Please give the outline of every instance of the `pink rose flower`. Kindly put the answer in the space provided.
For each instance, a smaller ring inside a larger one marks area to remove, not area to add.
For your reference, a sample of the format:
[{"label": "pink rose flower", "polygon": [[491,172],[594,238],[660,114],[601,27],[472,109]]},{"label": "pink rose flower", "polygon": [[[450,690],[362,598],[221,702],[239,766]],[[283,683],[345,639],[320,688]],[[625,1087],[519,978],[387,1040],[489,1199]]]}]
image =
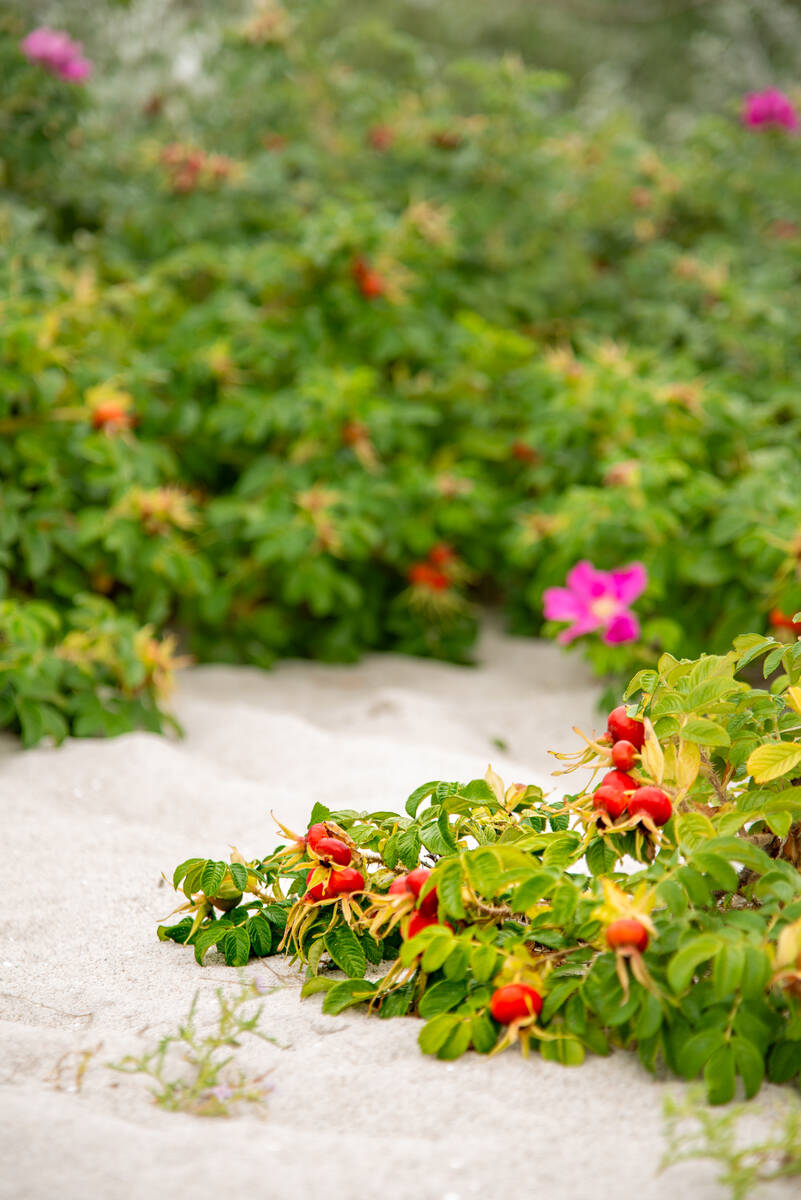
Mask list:
[{"label": "pink rose flower", "polygon": [[37,63],[52,73],[69,82],[83,83],[91,73],[91,63],[82,56],[82,46],[71,39],[67,33],[44,27],[40,27],[30,33],[21,43],[21,51],[29,61]]},{"label": "pink rose flower", "polygon": [[772,88],[758,93],[748,93],[743,100],[742,121],[747,128],[757,129],[769,126],[778,126],[790,131],[796,131],[799,127],[799,121],[791,100],[779,89]]},{"label": "pink rose flower", "polygon": [[544,614],[547,620],[570,622],[569,627],[558,635],[558,641],[564,645],[582,635],[603,630],[603,640],[608,644],[618,644],[636,640],[640,631],[639,621],[629,606],[644,592],[648,579],[646,568],[639,562],[608,572],[597,569],[588,561],[581,561],[574,566],[567,576],[566,587],[545,589],[544,598]]}]

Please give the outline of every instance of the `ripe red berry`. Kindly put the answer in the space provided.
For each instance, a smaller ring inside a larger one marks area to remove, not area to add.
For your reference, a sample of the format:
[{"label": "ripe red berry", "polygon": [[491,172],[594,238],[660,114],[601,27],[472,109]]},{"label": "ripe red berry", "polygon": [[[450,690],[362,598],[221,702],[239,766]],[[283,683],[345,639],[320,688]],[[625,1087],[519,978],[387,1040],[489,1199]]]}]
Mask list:
[{"label": "ripe red berry", "polygon": [[425,587],[435,591],[447,590],[450,585],[450,581],[444,573],[428,562],[421,562],[411,566],[407,573],[407,578],[412,585]]},{"label": "ripe red berry", "polygon": [[310,882],[315,872],[316,868],[312,867],[309,871],[306,878],[307,890],[303,898],[308,902],[317,902],[334,898],[336,893],[332,886],[333,875],[327,880],[318,882],[314,887],[309,887]]},{"label": "ripe red berry", "polygon": [[537,990],[528,984],[520,983],[512,983],[500,987],[494,992],[490,1002],[490,1011],[494,1019],[504,1025],[533,1016],[538,1016],[542,1010],[543,998]]},{"label": "ripe red berry", "polygon": [[627,773],[617,770],[613,770],[606,773],[601,780],[601,786],[611,787],[624,792],[628,792],[639,789],[640,785],[637,780]]},{"label": "ripe red berry", "polygon": [[438,924],[436,916],[426,916],[419,911],[414,911],[411,915],[406,930],[405,936],[408,941],[426,928]]},{"label": "ripe red berry", "polygon": [[451,546],[446,543],[436,543],[430,550],[428,554],[428,561],[435,566],[440,567],[446,566],[454,561],[457,557],[456,553]]},{"label": "ripe red berry", "polygon": [[627,716],[625,705],[621,705],[613,710],[609,715],[608,722],[608,730],[615,742],[625,740],[633,744],[638,751],[642,748],[645,738],[645,730],[643,722],[635,718],[631,718]]},{"label": "ripe red berry", "polygon": [[[419,897],[423,887],[431,875],[431,870],[423,867],[414,869],[405,878],[406,887],[415,897]],[[436,916],[438,909],[438,899],[436,887],[428,892],[419,904],[419,911],[425,916]]]},{"label": "ripe red berry", "polygon": [[319,823],[310,827],[306,836],[306,843],[309,848],[316,851],[317,845],[321,839],[330,837],[325,824]]},{"label": "ripe red berry", "polygon": [[91,421],[94,429],[99,430],[103,429],[110,433],[131,428],[133,424],[133,416],[124,409],[119,403],[112,401],[97,404],[91,415]]},{"label": "ripe red berry", "polygon": [[593,794],[593,802],[594,808],[604,810],[612,821],[617,821],[626,810],[628,803],[627,797],[622,789],[602,784]]},{"label": "ripe red berry", "polygon": [[614,767],[624,772],[628,771],[634,766],[637,752],[636,747],[630,742],[626,740],[622,740],[614,743],[612,749],[611,756]]},{"label": "ripe red berry", "polygon": [[334,894],[346,894],[363,890],[365,886],[365,879],[361,872],[353,868],[348,867],[340,871],[332,873],[330,884]]},{"label": "ripe red berry", "polygon": [[314,849],[319,856],[340,866],[347,866],[351,863],[352,855],[350,848],[339,839],[331,837],[323,837],[316,841]]},{"label": "ripe red berry", "polygon": [[633,815],[637,813],[642,813],[648,815],[656,826],[662,826],[669,820],[672,814],[672,803],[668,794],[660,788],[653,786],[647,786],[638,789],[629,802],[629,812]]},{"label": "ripe red berry", "polygon": [[408,894],[410,890],[407,885],[407,876],[404,875],[394,879],[388,890],[388,894]]},{"label": "ripe red berry", "polygon": [[513,457],[518,461],[530,464],[535,464],[541,462],[541,455],[532,447],[522,441],[514,441],[511,446],[511,452]]},{"label": "ripe red berry", "polygon": [[637,918],[621,918],[614,921],[606,928],[605,935],[607,945],[612,949],[633,948],[642,952],[647,948],[649,937],[648,930]]}]

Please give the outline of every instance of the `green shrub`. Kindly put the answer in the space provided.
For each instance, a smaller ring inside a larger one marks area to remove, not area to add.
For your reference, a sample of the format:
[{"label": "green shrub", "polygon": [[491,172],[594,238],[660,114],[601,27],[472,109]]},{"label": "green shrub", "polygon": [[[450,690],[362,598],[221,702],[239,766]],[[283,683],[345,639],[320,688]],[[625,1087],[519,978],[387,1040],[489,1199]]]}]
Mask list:
[{"label": "green shrub", "polygon": [[[612,673],[650,664],[661,651],[687,655],[724,648],[741,628],[766,629],[773,609],[790,616],[801,604],[797,572],[801,503],[795,448],[800,434],[797,139],[710,117],[676,146],[651,146],[631,118],[615,117],[589,132],[556,110],[556,81],[510,59],[440,63],[420,44],[375,22],[319,36],[320,6],[310,2],[231,29],[202,69],[216,100],[172,84],[124,122],[113,108],[19,61],[18,26],[0,44],[19,95],[35,99],[45,142],[14,136],[3,144],[0,274],[5,290],[0,398],[0,595],[16,603],[45,602],[63,619],[79,593],[103,596],[127,622],[177,630],[197,658],[265,664],[287,654],[349,660],[374,647],[468,659],[480,603],[503,603],[517,632],[542,630],[542,593],[583,557],[606,569],[640,559],[651,581],[638,607],[644,635],[635,645],[588,647],[597,670]],[[443,543],[454,551],[442,581],[418,570]],[[68,714],[73,700],[66,680],[56,708]],[[12,94],[1,119],[14,124]]]}]

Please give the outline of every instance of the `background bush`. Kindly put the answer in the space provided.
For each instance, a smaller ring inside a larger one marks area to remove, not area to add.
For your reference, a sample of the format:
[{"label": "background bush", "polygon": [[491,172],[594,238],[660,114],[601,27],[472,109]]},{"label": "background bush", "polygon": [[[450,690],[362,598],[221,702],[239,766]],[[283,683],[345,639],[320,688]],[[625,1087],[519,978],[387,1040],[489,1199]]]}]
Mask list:
[{"label": "background bush", "polygon": [[[126,69],[100,54],[87,89],[56,80],[18,51],[31,20],[7,5],[2,18],[0,265],[5,299],[0,392],[0,593],[14,622],[42,623],[55,656],[97,598],[123,660],[128,628],[152,627],[138,642],[139,679],[112,670],[104,685],[115,704],[97,703],[96,661],[82,660],[84,686],[57,672],[46,699],[55,716],[25,735],[102,732],[157,718],[153,633],[173,628],[196,657],[266,665],[283,654],[347,660],[378,646],[465,659],[475,633],[475,602],[503,603],[517,632],[542,629],[542,593],[583,556],[606,568],[641,558],[650,573],[640,644],[589,650],[599,671],[634,669],[664,650],[683,655],[724,648],[740,629],[765,630],[770,611],[800,609],[799,342],[798,140],[782,131],[749,132],[737,120],[738,94],[670,139],[644,132],[642,106],[587,122],[556,78],[511,55],[456,57],[445,36],[425,41],[373,19],[335,21],[330,3],[264,6],[183,43],[187,79],[155,75],[148,96],[125,86]],[[5,669],[0,722],[25,729],[21,705],[43,702],[40,685],[15,662]],[[409,570],[444,543],[456,552],[442,586],[409,581]],[[116,426],[97,419],[109,405],[125,415]]]}]

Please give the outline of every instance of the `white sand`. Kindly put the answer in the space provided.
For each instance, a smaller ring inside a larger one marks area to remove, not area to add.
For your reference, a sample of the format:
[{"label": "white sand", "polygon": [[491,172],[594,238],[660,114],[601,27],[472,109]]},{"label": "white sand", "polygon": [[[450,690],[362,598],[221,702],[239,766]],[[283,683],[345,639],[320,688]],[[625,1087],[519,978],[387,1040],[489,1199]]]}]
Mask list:
[{"label": "white sand", "polygon": [[[194,853],[225,857],[231,842],[248,855],[269,851],[276,839],[269,809],[299,829],[315,799],[336,806],[401,808],[410,789],[431,778],[469,779],[483,773],[489,759],[506,780],[547,781],[547,748],[572,748],[571,725],[598,726],[593,683],[580,664],[550,646],[487,636],[479,670],[380,655],[353,668],[288,663],[267,674],[247,669],[197,668],[185,674],[176,707],[188,733],[181,743],[137,733],[109,742],[74,741],[57,750],[19,751],[11,738],[0,740],[0,802],[4,816],[4,919],[0,944],[0,1196],[5,1200],[149,1199],[173,1194],[350,1199],[366,1192],[396,1200],[468,1200],[472,1197],[615,1198],[722,1197],[708,1165],[680,1166],[658,1177],[664,1086],[623,1053],[570,1070],[513,1052],[489,1061],[472,1053],[453,1065],[426,1058],[417,1050],[418,1021],[369,1019],[359,1011],[323,1017],[318,996],[299,1004],[297,976],[279,959],[251,965],[246,973],[283,983],[266,1001],[262,1027],[286,1048],[245,1042],[238,1060],[254,1073],[269,1067],[274,1087],[266,1120],[249,1113],[228,1122],[166,1113],[151,1104],[142,1078],[108,1071],[106,1061],[142,1051],[177,1026],[197,988],[204,1018],[213,1013],[215,987],[236,988],[237,978],[213,952],[201,971],[187,949],[157,942],[154,927],[173,908],[173,893],[160,884],[160,874]],[[78,1052],[95,1049],[79,1092],[73,1084]],[[51,1075],[64,1054],[60,1089]],[[509,744],[505,754],[491,745],[498,736]]]}]

